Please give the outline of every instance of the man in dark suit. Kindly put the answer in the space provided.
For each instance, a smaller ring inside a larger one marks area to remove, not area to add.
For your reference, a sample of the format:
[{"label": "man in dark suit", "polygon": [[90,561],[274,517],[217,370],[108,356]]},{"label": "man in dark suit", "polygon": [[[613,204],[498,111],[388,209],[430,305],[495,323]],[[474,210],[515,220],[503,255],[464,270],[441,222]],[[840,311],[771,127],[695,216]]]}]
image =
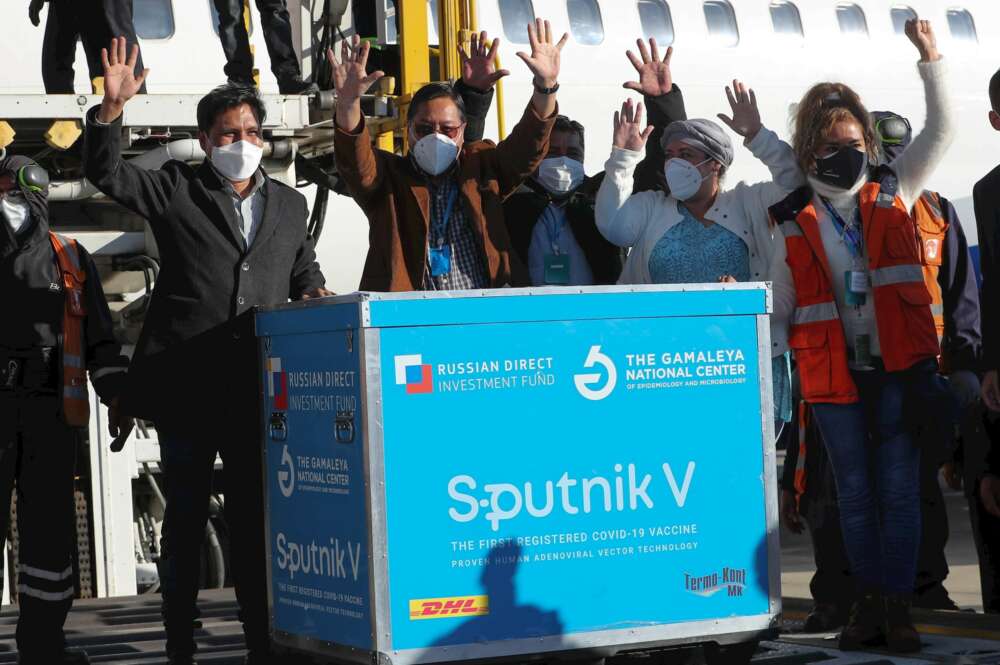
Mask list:
[{"label": "man in dark suit", "polygon": [[[983,367],[982,397],[985,404],[992,412],[1000,412],[1000,380],[997,373],[1000,368],[1000,310],[997,290],[1000,277],[1000,171],[1000,165],[975,184],[973,194],[979,242],[982,282],[980,300],[982,305]],[[974,527],[978,518],[978,529],[973,530],[979,547],[984,609],[988,612],[1000,612],[1000,493],[1000,446],[996,445],[1000,429],[995,422],[987,422],[986,430],[991,434],[992,441],[982,477],[979,484],[978,501],[973,515]],[[992,76],[989,85],[990,110],[988,119],[995,130],[1000,131],[1000,70]]]},{"label": "man in dark suit", "polygon": [[262,137],[263,105],[255,90],[224,85],[205,96],[198,104],[199,139],[209,159],[198,168],[174,160],[158,170],[143,170],[121,159],[121,116],[124,105],[137,91],[146,73],[134,76],[135,48],[127,61],[124,38],[116,38],[104,59],[105,94],[102,104],[88,112],[85,140],[85,174],[105,194],[148,220],[158,245],[162,266],[131,368],[132,385],[122,411],[155,421],[159,437],[167,503],[163,532],[162,585],[168,656],[175,665],[192,663],[201,542],[205,531],[215,455],[220,453],[226,470],[226,518],[230,528],[233,572],[249,651],[247,663],[273,663],[268,644],[261,457],[257,409],[258,372],[251,323],[253,306],[278,304],[293,299],[328,295],[306,227],[307,207],[304,196],[266,176],[259,166],[264,144]]}]

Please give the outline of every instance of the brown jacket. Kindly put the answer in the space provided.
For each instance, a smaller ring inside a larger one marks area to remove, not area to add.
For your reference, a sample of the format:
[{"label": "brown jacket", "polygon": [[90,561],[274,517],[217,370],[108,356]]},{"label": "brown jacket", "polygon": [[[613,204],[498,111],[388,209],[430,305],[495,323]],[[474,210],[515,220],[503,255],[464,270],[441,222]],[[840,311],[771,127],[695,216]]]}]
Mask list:
[{"label": "brown jacket", "polygon": [[[426,179],[408,158],[373,148],[363,120],[353,133],[337,128],[335,139],[338,171],[370,222],[369,249],[360,286],[361,291],[409,291],[422,289],[427,249],[430,196]],[[491,288],[529,285],[528,273],[513,251],[505,222],[502,203],[537,167],[548,151],[549,138],[556,114],[547,119],[541,119],[530,104],[508,137],[497,145],[485,140],[465,145],[459,160],[457,175],[466,215],[474,230],[485,258]]]}]

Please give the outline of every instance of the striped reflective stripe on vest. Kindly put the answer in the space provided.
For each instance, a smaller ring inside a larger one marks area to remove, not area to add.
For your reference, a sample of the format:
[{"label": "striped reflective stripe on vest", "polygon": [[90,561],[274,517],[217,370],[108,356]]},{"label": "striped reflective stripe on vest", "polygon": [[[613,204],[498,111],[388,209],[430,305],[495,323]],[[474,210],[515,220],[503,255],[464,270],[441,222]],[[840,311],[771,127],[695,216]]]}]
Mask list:
[{"label": "striped reflective stripe on vest", "polygon": [[65,299],[61,347],[63,415],[68,425],[82,427],[88,425],[90,412],[86,370],[84,357],[85,351],[83,324],[85,315],[84,286],[86,275],[81,268],[80,250],[74,241],[50,232],[50,238],[62,276]]},{"label": "striped reflective stripe on vest", "polygon": [[797,505],[807,488],[806,464],[807,450],[808,405],[804,400],[800,400],[798,407],[798,455],[796,461],[794,476],[794,484],[796,501]]},{"label": "striped reflective stripe on vest", "polygon": [[940,200],[937,193],[924,191],[921,197],[931,210],[932,214],[939,219],[944,219],[944,214],[940,204]]},{"label": "striped reflective stripe on vest", "polygon": [[871,271],[872,286],[877,287],[913,282],[920,283],[924,283],[923,271],[920,265],[910,264],[908,265],[900,265],[878,268]]},{"label": "striped reflective stripe on vest", "polygon": [[800,325],[828,321],[839,320],[839,314],[835,302],[825,302],[812,305],[797,307],[794,312],[792,321],[792,325]]},{"label": "striped reflective stripe on vest", "polygon": [[930,307],[932,315],[936,317],[944,317],[944,306],[940,303],[935,304],[931,304]]},{"label": "striped reflective stripe on vest", "polygon": [[81,386],[64,386],[64,394],[66,397],[78,400],[88,400],[88,391],[85,385]]},{"label": "striped reflective stripe on vest", "polygon": [[803,237],[804,233],[798,223],[794,221],[787,221],[780,224],[780,230],[785,238],[794,237]]}]

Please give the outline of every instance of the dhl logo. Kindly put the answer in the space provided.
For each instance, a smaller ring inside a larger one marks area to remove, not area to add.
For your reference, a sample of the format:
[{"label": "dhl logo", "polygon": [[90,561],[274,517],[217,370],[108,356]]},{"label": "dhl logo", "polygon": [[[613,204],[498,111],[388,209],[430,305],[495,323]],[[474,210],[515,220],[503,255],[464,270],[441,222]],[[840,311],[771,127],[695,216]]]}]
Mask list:
[{"label": "dhl logo", "polygon": [[459,617],[480,616],[489,614],[489,608],[488,595],[475,596],[453,597],[409,600],[410,620],[417,620],[451,618]]}]

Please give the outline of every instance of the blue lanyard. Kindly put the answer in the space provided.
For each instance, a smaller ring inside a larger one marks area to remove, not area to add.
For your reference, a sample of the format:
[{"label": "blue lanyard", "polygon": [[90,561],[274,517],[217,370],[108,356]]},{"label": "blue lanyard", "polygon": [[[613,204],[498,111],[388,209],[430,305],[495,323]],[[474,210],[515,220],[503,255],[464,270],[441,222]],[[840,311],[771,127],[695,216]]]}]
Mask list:
[{"label": "blue lanyard", "polygon": [[456,185],[452,191],[445,209],[443,222],[439,221],[439,226],[442,222],[444,226],[441,233],[436,239],[435,246],[439,248],[443,247],[447,242],[453,208],[458,195],[458,188]]},{"label": "blue lanyard", "polygon": [[858,258],[862,256],[863,250],[863,234],[862,236],[860,209],[856,213],[857,224],[848,226],[835,208],[830,203],[827,199],[821,197],[840,235],[854,258]]},{"label": "blue lanyard", "polygon": [[559,240],[560,240],[562,231],[565,225],[564,220],[560,220],[556,213],[552,209],[551,203],[544,211],[543,221],[551,250],[555,254],[560,254]]}]

